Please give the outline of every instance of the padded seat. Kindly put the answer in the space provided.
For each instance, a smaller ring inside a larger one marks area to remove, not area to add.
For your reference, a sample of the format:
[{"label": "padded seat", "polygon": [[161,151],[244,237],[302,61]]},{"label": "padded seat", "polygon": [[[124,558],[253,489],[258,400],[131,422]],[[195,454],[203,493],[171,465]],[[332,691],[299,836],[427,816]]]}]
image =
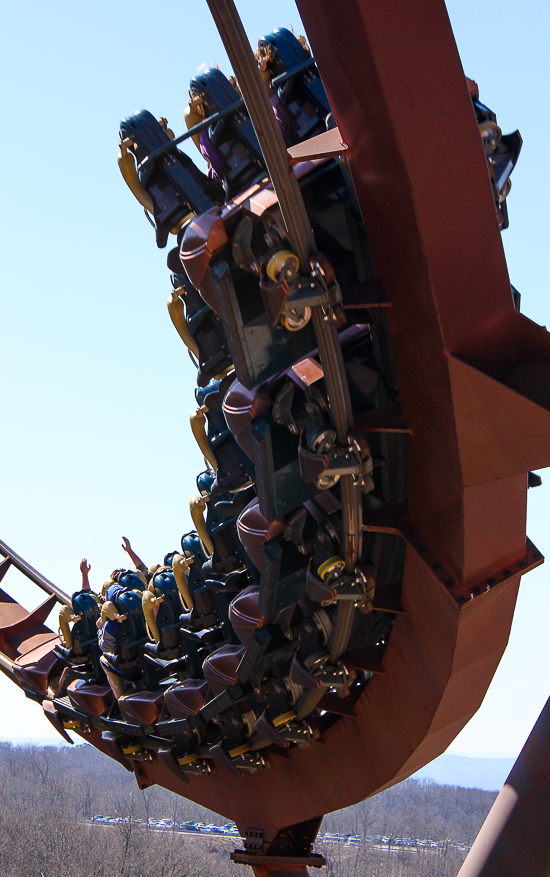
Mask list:
[{"label": "padded seat", "polygon": [[190,611],[181,614],[179,620],[180,624],[185,630],[192,631],[196,631],[210,629],[218,625],[220,620],[217,614],[213,594],[204,584],[192,592],[194,607]]},{"label": "padded seat", "polygon": [[119,654],[115,654],[107,652],[102,655],[101,660],[110,668],[119,675],[128,675],[128,678],[133,679],[136,674],[140,675],[141,667],[138,658],[128,658],[129,649],[122,647]]},{"label": "padded seat", "polygon": [[[223,159],[223,172],[228,194],[235,194],[240,191],[253,180],[265,173],[262,153],[251,122],[245,110],[235,111],[211,128],[213,143]],[[226,108],[240,99],[239,94],[220,70],[216,68],[204,70],[190,81],[190,95],[199,96],[203,98],[205,112],[207,117]]]},{"label": "padded seat", "polygon": [[[184,649],[180,636],[180,619],[181,603],[180,594],[174,573],[171,566],[166,566],[159,569],[155,574],[147,590],[143,595],[143,608],[149,631],[155,642],[144,644],[144,653],[157,662],[170,662],[183,657]],[[155,598],[161,602],[154,605]]]},{"label": "padded seat", "polygon": [[165,691],[165,702],[173,718],[177,719],[181,718],[185,718],[196,715],[203,706],[208,689],[208,685],[206,681],[197,679],[188,679],[183,682],[172,686]]},{"label": "padded seat", "polygon": [[203,670],[204,676],[213,695],[215,696],[221,693],[229,686],[237,684],[237,669],[246,649],[242,646],[232,645],[225,645],[212,653],[206,658],[203,664]]},{"label": "padded seat", "polygon": [[118,699],[119,707],[123,717],[129,724],[147,725],[151,725],[158,720],[162,709],[164,705],[164,696],[162,691],[138,691],[123,696]]},{"label": "padded seat", "polygon": [[83,680],[75,680],[68,685],[67,693],[71,702],[76,709],[88,715],[92,715],[100,717],[106,714],[109,710],[113,702],[114,697],[110,686],[102,686],[94,684],[81,682]]},{"label": "padded seat", "polygon": [[[186,154],[174,148],[170,153],[170,158],[164,156],[151,161],[145,170],[139,172],[139,181],[151,198],[155,223],[157,246],[162,248],[166,245],[171,229],[178,226],[185,217],[191,212],[199,214],[209,210],[214,202],[223,203],[225,195],[222,185],[209,178],[198,169]],[[137,162],[141,162],[158,147],[165,146],[171,142],[169,136],[152,114],[144,109],[121,121],[120,129],[121,139],[129,138],[133,144],[130,148]]]},{"label": "padded seat", "polygon": [[[72,595],[71,606],[62,606],[59,613],[59,622],[66,648],[59,644],[54,648],[60,658],[67,666],[78,667],[96,682],[103,680],[103,675],[99,665],[101,653],[98,643],[97,632],[97,621],[100,615],[100,610],[97,599],[90,591],[81,591]],[[68,624],[72,616],[74,623],[71,630]]]},{"label": "padded seat", "polygon": [[67,666],[75,666],[86,665],[90,663],[88,655],[78,654],[71,648],[65,648],[60,645],[56,645],[54,649],[55,652]]},{"label": "padded seat", "polygon": [[182,649],[179,644],[173,648],[169,649],[162,649],[162,643],[145,643],[144,648],[145,654],[152,658],[162,660],[160,661],[169,662],[182,657]]}]

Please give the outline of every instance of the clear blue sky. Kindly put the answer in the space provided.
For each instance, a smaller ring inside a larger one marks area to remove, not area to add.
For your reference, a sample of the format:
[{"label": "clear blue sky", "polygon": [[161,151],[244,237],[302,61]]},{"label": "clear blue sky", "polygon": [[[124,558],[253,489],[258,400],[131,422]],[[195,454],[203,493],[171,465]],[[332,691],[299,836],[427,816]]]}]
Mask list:
[{"label": "clear blue sky", "polygon": [[[231,72],[205,2],[124,3],[101,0],[93,4],[31,2],[4,7],[0,52],[2,71],[2,260],[0,266],[2,296],[0,357],[2,381],[0,537],[69,593],[78,586],[80,557],[89,557],[93,587],[124,561],[119,538],[126,534],[147,563],[159,561],[190,525],[187,502],[202,462],[189,430],[188,413],[193,404],[194,370],[164,307],[170,287],[165,252],[156,250],[153,231],[120,176],[116,164],[118,120],[141,107],[166,117],[177,134],[182,132],[188,82],[200,65],[213,63]],[[504,132],[519,128],[525,141],[509,201],[511,227],[504,236],[512,283],[521,291],[523,312],[543,325],[549,320],[547,175],[549,10],[547,4],[452,0],[449,11],[466,74],[479,81],[482,100],[495,110]],[[480,711],[450,749],[456,753],[517,754],[548,695],[550,568],[543,567],[524,578],[508,651]],[[0,738],[53,736],[39,710],[1,676],[0,695],[8,705],[0,713]],[[281,24],[303,32],[293,1],[241,0],[238,5],[251,40]],[[544,553],[550,555],[550,489],[546,484],[529,495],[529,535]],[[30,609],[41,597],[12,570],[3,585]]]}]

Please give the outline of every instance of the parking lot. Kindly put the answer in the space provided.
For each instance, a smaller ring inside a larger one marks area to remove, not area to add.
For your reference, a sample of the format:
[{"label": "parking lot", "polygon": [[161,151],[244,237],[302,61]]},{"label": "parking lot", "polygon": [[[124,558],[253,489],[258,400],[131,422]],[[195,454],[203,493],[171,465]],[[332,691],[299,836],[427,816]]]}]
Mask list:
[{"label": "parking lot", "polygon": [[[400,848],[407,848],[415,850],[439,850],[445,845],[461,852],[466,852],[470,849],[469,845],[449,840],[437,842],[432,840],[408,837],[402,838],[390,838],[382,835],[360,837],[359,835],[348,833],[333,833],[327,832],[319,834],[316,840],[316,844],[359,846],[363,844],[374,849],[391,851]],[[143,819],[131,817],[133,823],[149,830],[180,832],[185,832],[195,835],[224,837],[236,839],[240,837],[237,826],[231,822],[220,825],[189,821],[183,822],[176,822],[167,818],[160,819],[156,818]],[[106,826],[129,822],[129,817],[112,817],[101,815],[94,815],[88,821],[93,823]]]}]

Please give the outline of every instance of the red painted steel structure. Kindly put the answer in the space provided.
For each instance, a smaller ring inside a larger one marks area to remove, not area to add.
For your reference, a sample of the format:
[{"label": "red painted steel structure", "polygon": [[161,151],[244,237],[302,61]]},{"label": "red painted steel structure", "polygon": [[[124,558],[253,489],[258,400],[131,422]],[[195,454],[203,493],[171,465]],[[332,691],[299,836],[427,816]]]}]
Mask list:
[{"label": "red painted steel structure", "polygon": [[550,873],[550,834],[548,830],[548,821],[550,810],[550,699],[545,706],[476,839],[457,877],[515,877],[520,874],[524,877],[544,877]]},{"label": "red painted steel structure", "polygon": [[[550,464],[550,397],[546,389],[550,363],[550,335],[514,308],[486,161],[467,86],[443,0],[348,0],[344,3],[298,0],[298,5],[342,138],[349,147],[349,162],[382,288],[389,303],[388,320],[404,419],[410,432],[406,439],[408,505],[365,520],[365,528],[401,534],[407,545],[400,611],[378,672],[352,709],[307,748],[271,751],[269,771],[237,776],[221,769],[215,776],[179,776],[161,760],[129,764],[143,786],[155,782],[234,819],[242,831],[256,827],[263,831],[255,874],[305,872],[304,861],[287,861],[284,869],[271,859],[270,845],[283,828],[308,822],[302,833],[314,838],[322,814],[354,803],[401,780],[442,752],[479,707],[506,645],[521,575],[543,561],[525,537],[527,471]],[[2,669],[14,679],[34,680],[38,697],[48,694],[21,632],[24,619],[2,633]],[[112,755],[97,728],[85,739]]]}]

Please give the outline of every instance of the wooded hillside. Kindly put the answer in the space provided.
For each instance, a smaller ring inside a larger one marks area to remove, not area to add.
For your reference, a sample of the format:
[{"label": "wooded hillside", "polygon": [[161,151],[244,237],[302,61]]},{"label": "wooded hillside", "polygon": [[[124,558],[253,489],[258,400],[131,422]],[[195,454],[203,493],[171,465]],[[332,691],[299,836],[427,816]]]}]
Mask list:
[{"label": "wooded hillside", "polygon": [[[132,775],[88,745],[66,748],[28,746],[19,747],[4,743],[0,744],[0,877],[159,877],[251,877],[251,870],[230,864],[229,852],[240,845],[238,838],[192,836],[183,832],[147,830],[137,819],[168,818],[177,823],[189,820],[220,824],[229,821],[157,786],[139,792]],[[319,843],[316,850],[327,857],[327,868],[318,874],[336,877],[455,877],[466,852],[459,847],[472,843],[495,797],[495,793],[440,785],[427,781],[410,780],[354,807],[325,817],[322,832],[356,835],[353,844],[340,838]],[[117,825],[106,825],[90,820],[98,814],[128,818]],[[432,845],[420,843],[430,839]]]}]

